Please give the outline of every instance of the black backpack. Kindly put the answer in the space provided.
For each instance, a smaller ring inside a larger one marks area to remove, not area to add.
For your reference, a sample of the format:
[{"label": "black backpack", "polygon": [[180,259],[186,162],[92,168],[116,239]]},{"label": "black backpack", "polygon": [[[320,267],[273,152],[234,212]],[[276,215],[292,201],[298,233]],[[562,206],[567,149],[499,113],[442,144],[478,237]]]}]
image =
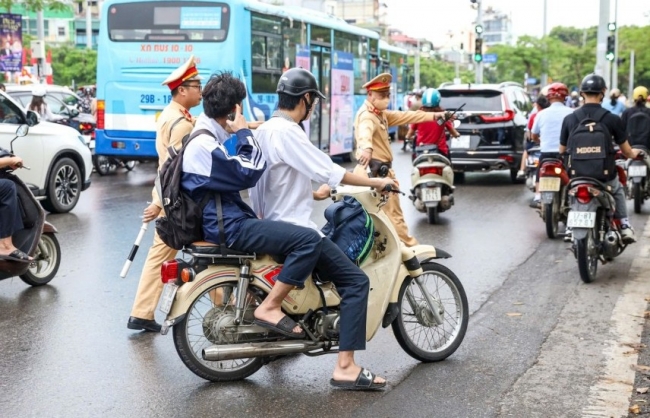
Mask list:
[{"label": "black backpack", "polygon": [[650,146],[650,115],[643,109],[636,112],[628,119],[626,128],[628,140],[631,145],[641,145],[646,147]]},{"label": "black backpack", "polygon": [[616,172],[612,140],[612,136],[608,129],[602,122],[604,118],[609,112],[603,109],[601,116],[596,118],[586,117],[580,121],[570,134],[567,143],[567,152],[569,156],[567,164],[570,177],[587,177],[602,181],[607,181],[614,176]]},{"label": "black backpack", "polygon": [[201,203],[197,205],[186,193],[181,190],[181,181],[184,152],[190,141],[201,134],[205,134],[215,138],[211,132],[205,129],[201,129],[183,137],[181,150],[177,151],[172,145],[168,149],[169,155],[162,167],[159,174],[160,187],[158,191],[165,215],[156,219],[156,230],[161,239],[168,247],[178,250],[192,243],[203,239],[203,209],[211,194],[206,194]]}]

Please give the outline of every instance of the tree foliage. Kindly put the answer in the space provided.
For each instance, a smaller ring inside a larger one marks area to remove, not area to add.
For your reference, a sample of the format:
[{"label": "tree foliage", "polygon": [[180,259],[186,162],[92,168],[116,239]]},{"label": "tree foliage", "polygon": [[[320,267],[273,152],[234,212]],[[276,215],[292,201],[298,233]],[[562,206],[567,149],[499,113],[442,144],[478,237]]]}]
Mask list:
[{"label": "tree foliage", "polygon": [[54,83],[58,85],[71,85],[73,80],[78,85],[91,84],[95,84],[96,78],[97,52],[93,50],[85,49],[78,49],[72,46],[60,46],[62,47],[52,48],[52,66]]},{"label": "tree foliage", "polygon": [[55,0],[0,0],[0,8],[7,10],[10,14],[12,9],[15,5],[20,4],[24,5],[26,9],[30,11],[35,12],[48,9],[48,10],[59,11],[67,10],[71,7],[71,3],[67,1]]}]

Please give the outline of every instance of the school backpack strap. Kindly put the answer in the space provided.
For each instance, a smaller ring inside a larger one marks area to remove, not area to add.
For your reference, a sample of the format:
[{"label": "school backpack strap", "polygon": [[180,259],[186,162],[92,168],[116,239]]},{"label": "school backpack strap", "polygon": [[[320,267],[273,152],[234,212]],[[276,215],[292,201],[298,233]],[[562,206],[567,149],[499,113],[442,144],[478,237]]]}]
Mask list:
[{"label": "school backpack strap", "polygon": [[183,120],[186,120],[186,118],[187,117],[183,116],[174,121],[170,128],[169,134],[170,132],[170,136],[171,138],[171,133],[176,126],[177,125]]}]

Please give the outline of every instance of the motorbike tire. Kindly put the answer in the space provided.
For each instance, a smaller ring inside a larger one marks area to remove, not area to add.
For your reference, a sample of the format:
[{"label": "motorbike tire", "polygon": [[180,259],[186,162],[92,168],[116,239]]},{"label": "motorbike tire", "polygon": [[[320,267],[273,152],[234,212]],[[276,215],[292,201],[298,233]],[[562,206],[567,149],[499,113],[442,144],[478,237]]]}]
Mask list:
[{"label": "motorbike tire", "polygon": [[595,280],[598,264],[598,259],[597,255],[590,255],[589,250],[590,244],[595,245],[593,236],[594,230],[591,229],[587,236],[576,241],[577,262],[580,276],[583,282],[590,283]]},{"label": "motorbike tire", "polygon": [[[201,299],[210,292],[215,291],[220,287],[232,286],[234,290],[232,294],[236,294],[237,282],[221,282],[208,288],[198,296],[191,303],[187,314],[173,326],[173,338],[175,347],[181,359],[188,369],[201,378],[214,382],[219,382],[234,381],[244,379],[258,371],[265,363],[265,358],[253,358],[246,360],[247,364],[237,370],[230,371],[216,370],[207,366],[206,363],[210,363],[196,357],[193,351],[193,345],[189,340],[189,335],[188,318],[193,318],[192,312],[197,303],[201,303]],[[192,332],[196,334],[196,326],[194,326]],[[247,295],[251,295],[251,287]],[[212,362],[221,364],[225,362]]]},{"label": "motorbike tire", "polygon": [[[417,333],[418,337],[424,331],[426,344],[429,340],[426,329],[434,329],[451,323],[451,317],[445,318],[442,326],[423,323],[431,320],[431,314],[426,312],[428,306],[424,300],[418,305],[418,312],[406,313],[404,309],[414,311],[409,301],[407,290],[414,299],[411,287],[421,290],[412,277],[408,277],[401,285],[398,300],[398,315],[392,323],[392,328],[397,341],[405,352],[412,357],[423,362],[435,362],[444,360],[455,352],[462,342],[466,333],[469,317],[469,311],[467,297],[463,287],[457,276],[448,268],[439,264],[430,262],[421,264],[424,272],[421,277],[431,272],[441,278],[449,288],[451,296],[443,299],[438,295],[437,300],[446,300],[453,299],[455,312],[457,316],[457,323],[452,331],[441,333],[445,337],[451,337],[442,346],[432,350],[423,349],[418,344],[409,334],[410,331],[414,331],[413,320],[417,321],[416,325],[422,326],[422,331]],[[442,315],[448,315],[449,310],[445,310]]]},{"label": "motorbike tire", "polygon": [[76,162],[70,158],[66,157],[60,159],[55,162],[52,168],[47,181],[47,198],[41,202],[44,209],[52,213],[66,213],[72,210],[76,206],[81,194],[83,183],[83,178],[80,170]]},{"label": "motorbike tire", "polygon": [[644,192],[641,186],[641,183],[634,183],[633,186],[634,209],[634,212],[637,214],[641,213],[641,209],[643,202],[643,197]]},{"label": "motorbike tire", "polygon": [[93,161],[96,171],[100,176],[104,176],[110,173],[111,167],[110,161],[108,157],[100,155],[94,155]]},{"label": "motorbike tire", "polygon": [[439,223],[439,212],[437,207],[428,207],[427,209],[427,213],[428,223],[431,224],[435,224]]},{"label": "motorbike tire", "polygon": [[559,214],[559,196],[555,195],[553,199],[553,203],[544,205],[544,217],[546,228],[546,233],[549,239],[554,239],[558,236]]},{"label": "motorbike tire", "polygon": [[124,168],[128,171],[132,171],[135,167],[136,161],[134,160],[127,160],[123,162],[124,166]]},{"label": "motorbike tire", "polygon": [[[36,262],[31,265],[27,272],[19,276],[22,281],[31,286],[41,286],[50,282],[57,275],[61,260],[61,251],[59,243],[54,233],[44,233],[41,237],[41,241],[34,256]],[[41,253],[41,247],[44,249],[47,254]],[[41,263],[48,263],[43,267]]]}]

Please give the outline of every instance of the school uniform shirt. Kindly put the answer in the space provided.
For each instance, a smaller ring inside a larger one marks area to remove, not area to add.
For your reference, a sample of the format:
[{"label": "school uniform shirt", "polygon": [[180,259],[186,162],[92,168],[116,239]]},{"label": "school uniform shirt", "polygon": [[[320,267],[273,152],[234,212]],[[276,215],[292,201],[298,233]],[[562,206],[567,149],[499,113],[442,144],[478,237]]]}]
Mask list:
[{"label": "school uniform shirt", "polygon": [[257,183],[249,192],[253,209],[260,218],[285,222],[318,230],[317,226],[310,218],[313,211],[313,182],[320,184],[327,184],[332,188],[336,188],[342,180],[346,172],[344,168],[332,162],[331,158],[312,144],[306,134],[298,124],[283,117],[275,116],[260,126],[256,131],[255,135],[267,163],[266,171]]},{"label": "school uniform shirt", "polygon": [[540,149],[542,153],[558,153],[560,144],[560,135],[563,121],[565,117],[573,113],[573,109],[565,106],[562,102],[554,102],[547,108],[540,111],[535,118],[532,130],[532,133],[540,136]]}]

